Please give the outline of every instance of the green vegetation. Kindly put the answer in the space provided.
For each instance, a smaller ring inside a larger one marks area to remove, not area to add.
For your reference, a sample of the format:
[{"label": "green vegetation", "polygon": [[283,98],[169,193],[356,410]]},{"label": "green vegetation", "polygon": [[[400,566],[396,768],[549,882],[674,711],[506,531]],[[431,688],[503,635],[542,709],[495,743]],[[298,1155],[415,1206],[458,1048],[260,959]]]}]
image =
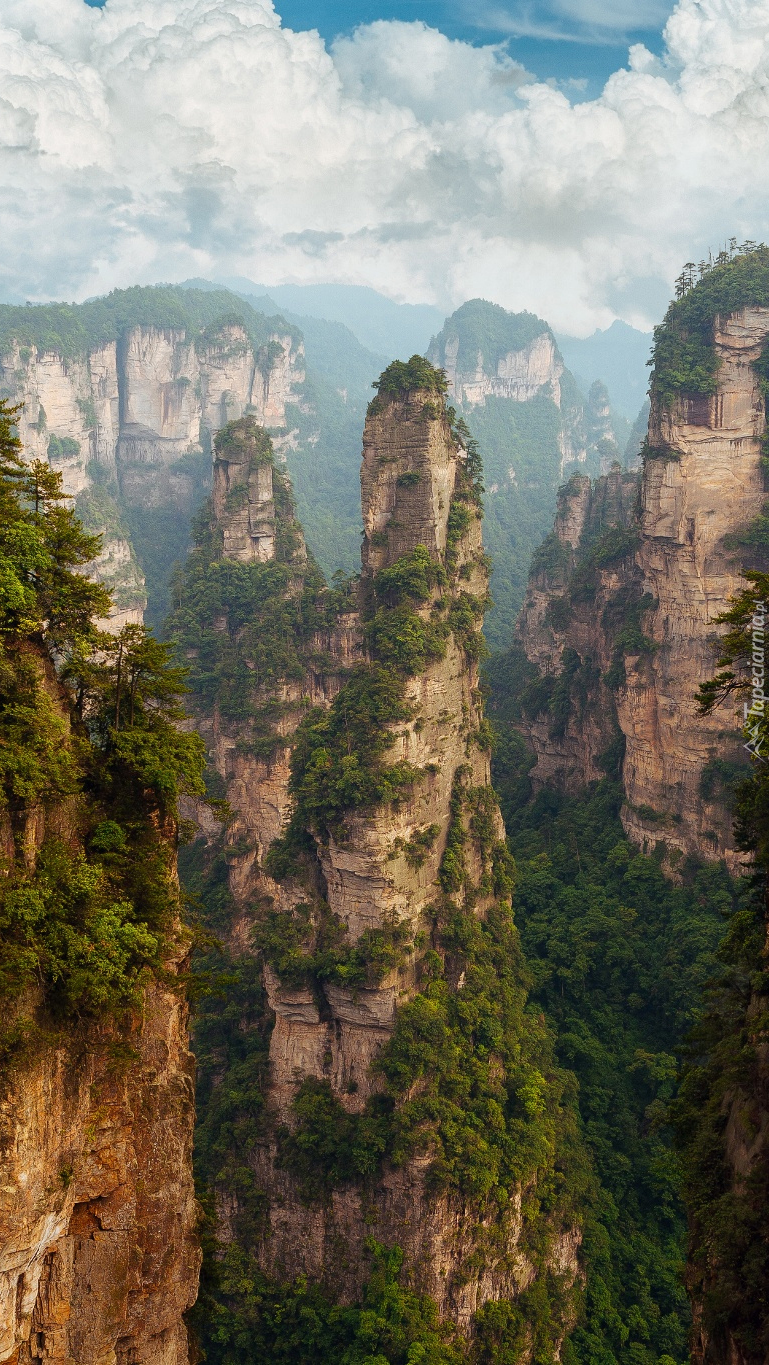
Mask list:
[{"label": "green vegetation", "polygon": [[[331,706],[308,713],[293,736],[290,784],[294,806],[289,828],[266,856],[271,875],[301,885],[304,901],[288,913],[266,897],[254,907],[253,944],[287,988],[308,987],[322,1006],[327,982],[356,992],[412,960],[418,973],[418,991],[397,1013],[395,1030],[376,1061],[379,1088],[358,1113],[349,1113],[326,1079],[307,1078],[295,1095],[292,1123],[276,1133],[279,1166],[294,1175],[306,1201],[328,1200],[341,1186],[357,1185],[366,1200],[373,1196],[384,1168],[425,1157],[430,1185],[470,1200],[484,1221],[475,1256],[479,1266],[495,1259],[518,1196],[523,1194],[523,1243],[539,1274],[520,1302],[492,1305],[479,1314],[476,1345],[446,1340],[432,1306],[398,1284],[399,1252],[375,1250],[374,1284],[386,1255],[388,1299],[400,1325],[397,1337],[384,1332],[369,1283],[362,1302],[342,1311],[315,1286],[270,1283],[258,1270],[255,1257],[266,1230],[265,1204],[242,1152],[269,1139],[272,1127],[261,1101],[266,1083],[266,1012],[259,986],[238,958],[207,959],[198,1025],[202,1122],[197,1163],[210,1199],[217,1183],[237,1194],[236,1245],[208,1261],[200,1327],[210,1360],[255,1360],[266,1350],[303,1365],[323,1350],[361,1364],[472,1359],[491,1365],[515,1359],[530,1340],[542,1365],[550,1363],[574,1294],[547,1266],[553,1239],[569,1221],[589,1177],[574,1126],[571,1086],[553,1059],[552,1040],[539,1009],[527,1004],[528,979],[511,913],[512,863],[499,835],[492,789],[473,786],[469,765],[455,772],[450,825],[433,904],[416,930],[388,923],[353,944],[323,898],[317,876],[317,841],[344,838],[349,813],[399,800],[423,775],[390,755],[397,729],[413,718],[405,701],[407,680],[443,653],[450,633],[471,653],[483,604],[467,590],[462,539],[478,513],[482,489],[479,453],[466,427],[453,428],[466,450],[449,516],[450,537],[443,563],[420,545],[366,582],[364,618],[370,659],[351,668]],[[214,619],[223,643],[216,668],[192,658],[192,686],[208,707],[216,700],[241,717],[245,695],[233,707],[221,661],[252,632],[250,663],[259,638],[272,635],[271,597],[212,593],[220,571],[214,527],[201,531],[180,591],[190,611],[189,621],[170,628],[188,653]],[[183,861],[187,886],[200,894],[206,924],[217,930],[234,913],[226,889],[226,857],[196,844]],[[419,868],[441,832],[429,823],[391,850]],[[283,583],[280,590],[302,633],[302,598]],[[232,979],[240,1011],[223,1013],[217,997]],[[276,654],[273,687],[286,663]],[[291,563],[260,568],[298,572]],[[295,1323],[290,1331],[276,1331],[277,1320]],[[363,1353],[363,1327],[373,1356]],[[229,613],[243,611],[231,628]]]},{"label": "green vegetation", "polygon": [[[767,1349],[766,1287],[769,1262],[766,1222],[769,1205],[769,1154],[763,1134],[766,1112],[766,1052],[769,1033],[769,976],[766,963],[767,870],[769,866],[769,782],[765,761],[755,761],[748,776],[736,788],[736,829],[739,847],[752,856],[755,869],[751,884],[720,951],[722,973],[710,986],[705,1014],[691,1040],[680,1096],[675,1111],[683,1168],[684,1188],[690,1215],[690,1281],[702,1304],[702,1325],[716,1349],[725,1356],[738,1352],[748,1359],[759,1359]],[[763,630],[763,612],[769,590],[768,574],[747,572],[748,585],[720,620],[729,627],[719,642],[718,673],[700,689],[701,708],[706,714],[732,695],[751,697],[754,623]],[[766,715],[758,711],[746,721],[746,735],[760,759],[766,754],[769,735]]]},{"label": "green vegetation", "polygon": [[527,775],[533,759],[511,727],[532,668],[509,657],[491,663],[491,716],[499,735],[493,770],[518,870],[515,903],[523,950],[534,979],[534,994],[555,1033],[558,1061],[576,1078],[581,1132],[591,1156],[596,1184],[589,1193],[584,1241],[584,1261],[587,1277],[583,1315],[562,1356],[567,1365],[651,1365],[688,1360],[689,1309],[683,1283],[687,1225],[681,1197],[681,1176],[667,1117],[686,1037],[701,1012],[703,987],[713,973],[725,916],[742,914],[739,893],[720,865],[681,866],[682,885],[672,886],[661,870],[659,857],[645,857],[627,844],[618,816],[622,791],[607,779],[581,797],[568,798],[546,789],[532,800]]},{"label": "green vegetation", "polygon": [[461,372],[474,372],[478,362],[478,354],[482,353],[484,373],[496,377],[498,362],[511,352],[523,349],[539,336],[550,334],[548,324],[530,312],[512,313],[497,305],[481,299],[473,299],[462,305],[447,321],[441,331],[431,344],[430,351],[434,357],[444,356],[447,345],[458,345],[456,365]]},{"label": "green vegetation", "polygon": [[[543,390],[525,403],[490,395],[483,404],[468,405],[461,414],[484,453],[485,479],[485,544],[493,563],[490,587],[493,604],[486,618],[484,633],[492,651],[508,647],[527,586],[531,557],[551,528],[556,506],[556,491],[563,478],[563,437],[584,441],[583,417],[584,400],[568,370],[560,379],[560,408],[550,393]],[[510,352],[524,348],[538,336],[549,334],[548,324],[528,313],[516,314],[482,300],[472,300],[454,313],[429,349],[432,360],[440,361],[447,343],[458,344],[457,365],[461,372],[474,372],[481,352],[485,373],[496,376],[498,361]]]},{"label": "green vegetation", "polygon": [[[463,416],[483,452],[486,490],[484,498],[484,542],[493,564],[490,585],[493,606],[486,619],[484,633],[492,651],[508,647],[526,590],[532,557],[551,529],[556,508],[556,491],[561,481],[561,447],[562,413],[551,398],[542,393],[525,403],[490,396],[484,405],[466,409]],[[569,404],[581,401],[575,389],[572,394],[565,375],[562,384],[562,411],[569,412]]]},{"label": "green vegetation", "polygon": [[[161,969],[168,936],[174,932],[178,906],[170,870],[169,827],[173,827],[180,793],[202,790],[200,741],[177,730],[184,676],[170,662],[169,651],[142,628],[129,627],[116,638],[99,633],[94,620],[109,610],[108,594],[81,572],[99,551],[99,539],[88,534],[65,503],[60,476],[42,462],[23,465],[13,430],[15,410],[0,402],[0,814],[8,839],[0,901],[0,993],[8,1015],[1,1049],[7,1063],[33,1029],[32,1021],[13,1013],[28,987],[40,989],[52,1023],[117,1014],[138,1002],[144,971]],[[34,815],[42,809],[52,814],[41,847],[36,846]]]},{"label": "green vegetation", "polygon": [[[388,1249],[369,1239],[365,1247],[371,1270],[360,1304],[342,1307],[327,1292],[301,1278],[286,1286],[266,1279],[254,1259],[237,1246],[228,1247],[221,1262],[212,1267],[211,1283],[205,1283],[198,1316],[207,1315],[206,1357],[210,1365],[241,1365],[269,1360],[278,1365],[325,1365],[332,1361],[342,1365],[459,1365],[465,1356],[452,1341],[450,1329],[439,1322],[433,1301],[401,1285],[403,1255],[398,1247]],[[240,1304],[235,1313],[230,1306],[234,1299]]]},{"label": "green vegetation", "polygon": [[[298,534],[290,483],[275,463],[269,438],[262,431],[258,458],[272,464],[276,517],[276,559],[266,563],[244,564],[222,557],[222,532],[214,521],[210,502],[205,504],[193,523],[194,548],[172,580],[172,609],[164,628],[189,666],[189,687],[197,706],[209,710],[217,702],[225,718],[250,721],[254,740],[273,733],[274,708],[268,709],[261,690],[282,678],[301,679],[314,655],[316,633],[331,622],[347,599],[348,587],[343,583],[334,591],[326,590],[322,574],[313,561],[295,562]],[[228,424],[216,438],[216,451],[224,451],[239,423]],[[257,433],[261,432],[251,419],[243,419]]]},{"label": "green vegetation", "polygon": [[[410,719],[411,713],[403,700],[403,675],[380,664],[354,666],[345,685],[328,710],[313,710],[301,723],[295,736],[290,787],[295,802],[292,820],[284,842],[290,845],[300,839],[303,831],[311,830],[326,838],[330,830],[339,832],[349,811],[396,799],[411,788],[419,774],[408,762],[386,763],[385,758],[394,741],[393,725]],[[277,871],[278,847],[272,855],[272,872]]]},{"label": "green vegetation", "polygon": [[440,399],[446,394],[448,386],[444,372],[434,367],[430,362],[420,355],[413,355],[408,362],[393,361],[373,384],[380,398],[387,393],[401,397],[413,391],[423,390],[434,394]]},{"label": "green vegetation", "polygon": [[80,443],[74,439],[66,437],[60,438],[55,435],[50,435],[48,443],[47,452],[50,463],[54,463],[59,460],[76,457],[80,452]]},{"label": "green vegetation", "polygon": [[[216,344],[224,327],[237,322],[244,327],[257,352],[268,347],[270,332],[275,328],[275,319],[266,319],[241,298],[227,290],[184,289],[173,286],[137,286],[80,304],[48,304],[20,307],[0,304],[0,353],[7,351],[15,339],[22,347],[36,346],[39,351],[52,351],[67,359],[85,358],[92,349],[119,340],[131,327],[144,326],[182,330],[200,345]],[[281,321],[282,328],[289,332],[295,330]]]},{"label": "green vegetation", "polygon": [[329,582],[335,572],[356,573],[360,567],[361,514],[359,484],[362,432],[373,381],[387,360],[371,353],[341,324],[307,317],[292,319],[300,324],[305,340],[306,374],[301,403],[293,403],[287,408],[286,423],[289,430],[296,432],[296,444],[291,443],[285,454],[295,493],[298,511],[307,541]]},{"label": "green vegetation", "polygon": [[[479,624],[486,602],[456,588],[457,549],[472,516],[478,516],[482,488],[479,452],[464,424],[457,424],[454,434],[465,450],[449,511],[445,563],[433,561],[423,545],[376,575],[371,583],[364,630],[372,662],[355,666],[329,709],[315,709],[301,722],[294,739],[290,788],[295,802],[289,829],[270,854],[272,874],[277,874],[310,830],[325,839],[331,831],[342,836],[346,812],[401,798],[423,774],[406,762],[387,763],[386,756],[394,741],[393,726],[413,718],[404,700],[406,678],[422,672],[429,662],[442,658],[451,632],[470,658],[481,655]],[[431,384],[440,396],[445,386],[445,378],[417,356],[406,366],[399,363],[384,372],[381,385],[406,383],[403,374],[416,375],[421,389]],[[440,590],[428,618],[418,612]]]},{"label": "green vegetation", "polygon": [[715,320],[747,306],[769,306],[769,247],[747,242],[742,248],[720,253],[715,262],[702,262],[699,268],[699,279],[695,275],[696,266],[689,262],[677,284],[677,299],[670,304],[663,323],[655,328],[652,379],[652,393],[668,408],[679,395],[708,397],[716,392],[719,363],[713,345]]}]

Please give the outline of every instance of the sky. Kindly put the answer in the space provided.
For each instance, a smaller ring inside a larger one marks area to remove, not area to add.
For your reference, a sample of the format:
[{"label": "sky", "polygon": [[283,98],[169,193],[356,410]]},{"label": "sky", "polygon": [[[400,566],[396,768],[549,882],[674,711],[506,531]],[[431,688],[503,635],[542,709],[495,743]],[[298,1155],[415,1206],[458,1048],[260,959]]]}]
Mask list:
[{"label": "sky", "polygon": [[[598,95],[608,77],[625,62],[631,42],[642,42],[658,53],[661,49],[661,31],[673,7],[673,0],[611,0],[608,4],[593,0],[478,0],[285,0],[278,6],[284,25],[295,30],[317,29],[327,44],[360,26],[379,20],[420,21],[451,38],[474,44],[512,43],[516,60],[541,80],[559,80],[576,99]],[[105,0],[86,0],[90,4],[101,7]]]},{"label": "sky", "polygon": [[680,267],[735,238],[761,240],[769,234],[769,0],[486,0],[277,0],[167,0],[54,0],[0,0],[0,298],[12,301],[82,298],[134,283],[239,275],[271,284],[331,281],[371,285],[397,300],[431,303],[447,311],[474,295],[538,313],[560,331],[585,335],[620,318],[645,330],[660,318]]}]

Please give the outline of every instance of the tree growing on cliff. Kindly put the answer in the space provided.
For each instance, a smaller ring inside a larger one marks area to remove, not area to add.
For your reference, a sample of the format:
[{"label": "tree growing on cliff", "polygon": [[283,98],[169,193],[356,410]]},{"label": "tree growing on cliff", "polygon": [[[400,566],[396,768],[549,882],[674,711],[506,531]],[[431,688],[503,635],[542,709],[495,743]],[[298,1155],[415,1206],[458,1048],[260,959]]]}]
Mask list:
[{"label": "tree growing on cliff", "polygon": [[[88,535],[67,503],[59,475],[40,462],[24,464],[13,422],[19,411],[0,401],[0,820],[4,874],[0,883],[0,999],[8,1008],[33,985],[52,1019],[111,1015],[137,1002],[144,970],[160,969],[179,909],[171,872],[177,796],[183,791],[202,791],[201,741],[178,730],[183,672],[171,664],[168,646],[158,644],[143,628],[131,627],[116,638],[101,631],[98,620],[110,610],[110,595],[85,572],[99,551],[99,537]],[[18,1018],[0,1032],[0,1052],[6,1061],[25,1033]]]},{"label": "tree growing on cliff", "polygon": [[769,1308],[765,1297],[769,1272],[769,1146],[763,1136],[767,1118],[767,1050],[769,1046],[769,968],[767,964],[767,935],[769,871],[769,717],[764,697],[766,604],[769,599],[769,574],[747,572],[747,585],[719,621],[729,628],[719,642],[718,672],[700,688],[700,708],[707,713],[730,697],[745,698],[745,737],[753,758],[752,770],[737,790],[736,828],[738,846],[746,853],[752,892],[731,920],[720,952],[721,972],[709,989],[705,1015],[694,1033],[675,1111],[690,1222],[689,1288],[701,1308],[701,1329],[710,1361],[736,1357],[749,1362],[765,1360],[769,1346]]}]

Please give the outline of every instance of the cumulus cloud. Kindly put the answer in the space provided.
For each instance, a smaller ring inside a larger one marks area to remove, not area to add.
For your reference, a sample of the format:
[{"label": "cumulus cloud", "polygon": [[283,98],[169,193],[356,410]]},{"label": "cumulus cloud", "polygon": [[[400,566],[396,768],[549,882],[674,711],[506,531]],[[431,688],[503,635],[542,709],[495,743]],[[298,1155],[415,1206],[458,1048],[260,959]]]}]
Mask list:
[{"label": "cumulus cloud", "polygon": [[[571,104],[563,92],[532,80],[504,48],[456,43],[421,23],[377,22],[327,48],[316,33],[287,30],[269,0],[108,0],[103,10],[70,0],[0,0],[0,293],[8,298],[81,298],[116,286],[196,275],[243,275],[269,283],[329,280],[371,284],[396,297],[450,306],[474,294],[538,311],[561,329],[587,331],[619,315],[642,325],[652,321],[680,264],[731,237],[765,237],[769,178],[769,0],[680,0],[667,25],[662,59],[637,46],[597,99]],[[564,9],[588,8],[593,0],[561,0]]]}]

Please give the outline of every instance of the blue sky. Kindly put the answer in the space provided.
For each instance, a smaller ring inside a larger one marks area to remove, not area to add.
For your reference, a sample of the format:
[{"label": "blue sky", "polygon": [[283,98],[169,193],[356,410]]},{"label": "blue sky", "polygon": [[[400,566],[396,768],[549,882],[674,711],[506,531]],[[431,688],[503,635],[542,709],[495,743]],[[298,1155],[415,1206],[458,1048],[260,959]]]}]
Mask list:
[{"label": "blue sky", "polygon": [[[541,80],[553,79],[567,84],[571,98],[594,97],[611,74],[626,63],[629,45],[640,42],[656,54],[661,49],[663,24],[674,5],[666,0],[573,0],[276,0],[276,8],[287,26],[297,30],[316,28],[327,43],[360,25],[378,20],[420,20],[452,38],[478,44],[503,41],[511,55]],[[98,7],[104,0],[85,0]]]},{"label": "blue sky", "polygon": [[317,27],[327,41],[359,24],[379,19],[421,20],[451,37],[474,43],[507,42],[509,53],[541,80],[587,81],[586,94],[596,94],[612,72],[625,64],[629,43],[640,41],[655,52],[661,45],[661,28],[671,6],[643,2],[631,6],[646,22],[637,28],[637,14],[629,20],[616,10],[622,7],[622,0],[609,0],[609,14],[591,22],[591,12],[601,8],[590,0],[568,0],[561,5],[485,0],[381,0],[277,0],[284,22],[294,28]]}]

